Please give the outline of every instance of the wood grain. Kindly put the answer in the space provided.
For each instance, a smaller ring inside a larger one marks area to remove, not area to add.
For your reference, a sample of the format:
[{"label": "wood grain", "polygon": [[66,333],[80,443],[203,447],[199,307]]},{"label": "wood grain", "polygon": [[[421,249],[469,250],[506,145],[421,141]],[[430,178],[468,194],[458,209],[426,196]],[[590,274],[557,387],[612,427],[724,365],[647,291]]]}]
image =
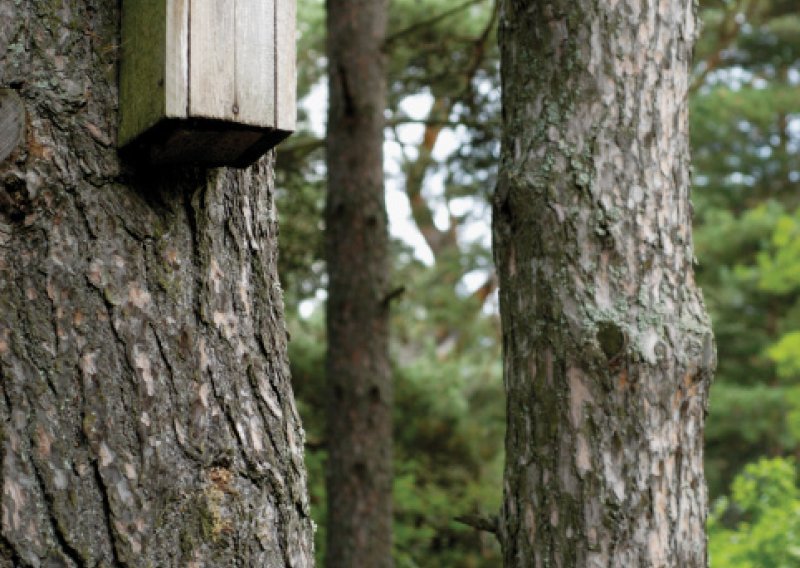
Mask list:
[{"label": "wood grain", "polygon": [[271,127],[275,126],[275,27],[274,22],[275,0],[247,1],[239,0],[235,2],[236,10],[236,97],[239,108],[238,120],[249,125]]},{"label": "wood grain", "polygon": [[293,131],[296,127],[296,0],[273,0],[278,3],[276,8],[277,52],[277,116],[276,127],[283,130]]},{"label": "wood grain", "polygon": [[234,112],[237,106],[236,96],[235,51],[236,36],[235,17],[235,3],[230,0],[191,0],[190,14],[189,69],[190,84],[189,97],[190,116],[234,121],[238,112]]},{"label": "wood grain", "polygon": [[170,118],[184,118],[188,117],[189,77],[189,14],[190,0],[167,0],[166,49],[166,76],[165,80],[166,116]]}]

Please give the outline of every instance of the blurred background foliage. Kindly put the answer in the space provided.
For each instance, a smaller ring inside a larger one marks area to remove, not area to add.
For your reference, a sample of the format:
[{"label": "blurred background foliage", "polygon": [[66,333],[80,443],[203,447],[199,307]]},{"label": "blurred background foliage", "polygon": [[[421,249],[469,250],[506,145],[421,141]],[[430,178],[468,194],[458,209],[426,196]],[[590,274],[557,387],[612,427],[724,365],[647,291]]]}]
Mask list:
[{"label": "blurred background foliage", "polygon": [[[395,416],[395,554],[397,567],[497,567],[500,550],[493,537],[454,522],[454,516],[498,511],[502,486],[504,407],[499,331],[490,245],[490,200],[499,150],[499,80],[495,6],[492,0],[393,0],[388,43],[390,99],[386,114],[386,184],[394,235],[393,284],[406,290],[394,305],[392,349],[397,393]],[[713,319],[720,360],[706,430],[706,465],[712,508],[709,530],[712,567],[800,566],[800,496],[795,458],[800,456],[800,138],[800,7],[795,0],[700,0],[701,32],[690,91],[697,276]],[[291,337],[290,356],[298,402],[307,433],[307,453],[313,509],[318,528],[317,553],[323,559],[325,537],[324,327],[325,271],[322,254],[325,171],[324,159],[325,75],[324,1],[299,0],[299,90],[303,101],[299,132],[280,147],[278,155],[278,202],[281,219],[281,270]]]}]

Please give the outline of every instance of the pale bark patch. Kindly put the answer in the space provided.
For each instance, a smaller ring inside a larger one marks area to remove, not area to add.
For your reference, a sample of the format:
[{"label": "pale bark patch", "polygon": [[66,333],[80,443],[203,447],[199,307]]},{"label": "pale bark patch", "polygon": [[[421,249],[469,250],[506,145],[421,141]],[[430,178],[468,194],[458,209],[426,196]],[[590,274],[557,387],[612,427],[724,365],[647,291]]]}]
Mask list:
[{"label": "pale bark patch", "polygon": [[209,383],[202,383],[198,388],[198,399],[203,408],[208,409],[209,407],[209,397],[211,389]]},{"label": "pale bark patch", "polygon": [[238,289],[239,294],[239,298],[245,310],[245,313],[248,318],[251,314],[251,303],[249,297],[249,292],[251,288],[249,273],[249,269],[247,265],[243,265],[240,272],[240,277]]},{"label": "pale bark patch", "polygon": [[278,419],[282,419],[283,413],[271,394],[271,390],[267,381],[264,377],[260,377],[258,382],[260,395],[272,414]]},{"label": "pale bark patch", "polygon": [[582,433],[578,432],[575,437],[576,447],[575,452],[576,466],[580,475],[582,476],[592,469],[591,451],[587,439]]},{"label": "pale bark patch", "polygon": [[45,430],[43,426],[39,425],[36,430],[37,449],[41,458],[45,459],[49,458],[51,451],[51,446],[54,438]]},{"label": "pale bark patch", "polygon": [[8,499],[4,499],[2,503],[4,524],[4,529],[11,528],[15,530],[20,528],[21,522],[20,511],[24,509],[28,500],[22,485],[16,479],[6,476],[4,483],[4,494]]},{"label": "pale bark patch", "polygon": [[149,292],[143,289],[138,281],[134,281],[129,284],[128,289],[128,299],[132,304],[141,310],[144,310],[151,302],[151,296]]},{"label": "pale bark patch", "polygon": [[583,408],[585,403],[593,402],[593,398],[590,393],[585,384],[585,376],[579,367],[571,367],[567,372],[570,388],[570,411],[573,428],[577,430],[581,427],[583,420]]},{"label": "pale bark patch", "polygon": [[134,363],[142,381],[144,382],[147,396],[152,397],[155,395],[155,383],[152,368],[152,364],[147,351],[136,345],[133,350]]},{"label": "pale bark patch", "polygon": [[98,454],[99,456],[100,464],[103,468],[107,468],[109,466],[115,461],[115,457],[112,451],[105,442],[101,442]]},{"label": "pale bark patch", "polygon": [[264,450],[263,438],[261,434],[263,430],[260,421],[254,416],[252,416],[249,421],[250,437],[254,451],[261,452]]},{"label": "pale bark patch", "polygon": [[212,283],[213,289],[216,294],[220,294],[222,289],[224,274],[216,258],[211,258],[210,264],[209,277],[210,282]]},{"label": "pale bark patch", "polygon": [[237,315],[233,312],[226,312],[216,311],[213,315],[213,321],[215,325],[222,333],[224,338],[229,341],[238,335],[239,319]]}]

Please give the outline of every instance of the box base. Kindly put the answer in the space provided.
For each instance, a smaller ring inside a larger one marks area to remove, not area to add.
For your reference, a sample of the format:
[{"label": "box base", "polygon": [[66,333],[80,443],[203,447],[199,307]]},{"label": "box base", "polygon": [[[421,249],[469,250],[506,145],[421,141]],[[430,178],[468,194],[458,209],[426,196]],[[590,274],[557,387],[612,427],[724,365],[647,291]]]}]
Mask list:
[{"label": "box base", "polygon": [[154,165],[189,164],[213,167],[227,166],[241,168],[247,167],[290,135],[290,131],[268,128],[260,128],[211,119],[191,118],[193,119],[164,119],[120,149],[121,156],[135,162]]}]

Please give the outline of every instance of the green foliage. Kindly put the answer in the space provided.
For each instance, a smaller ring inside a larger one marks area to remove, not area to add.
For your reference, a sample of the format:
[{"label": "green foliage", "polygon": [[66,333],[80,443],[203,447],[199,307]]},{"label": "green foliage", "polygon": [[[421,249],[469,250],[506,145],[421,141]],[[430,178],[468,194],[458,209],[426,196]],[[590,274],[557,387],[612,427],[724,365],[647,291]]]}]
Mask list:
[{"label": "green foliage", "polygon": [[707,424],[706,449],[707,476],[712,496],[721,495],[739,470],[762,455],[794,455],[800,448],[799,408],[800,365],[796,351],[800,319],[797,291],[800,284],[800,241],[797,210],[800,206],[797,128],[792,126],[798,117],[800,54],[800,22],[795,1],[710,0],[700,5],[706,27],[698,46],[697,81],[691,103],[691,131],[696,183],[694,188],[696,257],[701,261],[696,273],[713,320],[718,349],[719,365]]},{"label": "green foliage", "polygon": [[[800,310],[795,292],[800,288],[800,218],[797,213],[787,214],[784,205],[769,199],[737,216],[726,210],[711,212],[707,217],[708,227],[698,232],[698,254],[716,264],[718,272],[714,275],[705,270],[700,273],[710,305],[714,308],[717,337],[722,353],[718,383],[713,391],[707,434],[708,446],[708,477],[713,489],[719,491],[729,475],[749,460],[755,459],[766,450],[773,454],[792,452],[800,442],[798,394],[800,386]],[[735,455],[726,449],[730,447],[737,447]]]},{"label": "green foliage", "polygon": [[783,215],[776,220],[771,242],[771,247],[758,255],[758,267],[760,274],[760,288],[766,291],[783,295],[800,289],[800,209],[793,216]]},{"label": "green foliage", "polygon": [[[389,99],[386,136],[402,150],[397,169],[407,194],[422,193],[414,219],[419,230],[442,236],[447,245],[437,248],[433,265],[422,263],[404,242],[393,243],[394,282],[406,291],[393,305],[392,342],[395,382],[395,559],[397,567],[493,567],[499,564],[499,548],[494,537],[455,522],[456,515],[498,512],[502,480],[504,415],[497,317],[484,308],[486,296],[466,289],[465,274],[491,275],[491,254],[486,245],[461,239],[435,225],[433,219],[447,209],[450,222],[461,227],[476,220],[487,223],[486,199],[493,185],[498,137],[497,61],[491,0],[454,3],[447,0],[397,0],[391,4],[388,49]],[[316,543],[319,564],[325,556],[325,467],[326,463],[323,292],[325,284],[322,214],[325,186],[324,143],[312,129],[309,112],[300,111],[299,131],[278,149],[278,208],[281,218],[280,269],[291,336],[289,354],[298,405],[307,434],[307,455],[312,511],[318,529]],[[326,83],[324,49],[324,3],[320,0],[299,0],[299,93],[302,98]],[[446,157],[399,133],[408,128],[458,134],[460,145]],[[421,92],[433,108],[425,120],[408,116],[406,102]],[[309,318],[298,317],[301,304],[306,311],[313,302],[317,306]],[[462,213],[450,209],[459,199]]]},{"label": "green foliage", "polygon": [[720,383],[714,387],[706,433],[706,475],[709,486],[715,490],[717,495],[725,488],[730,480],[726,474],[740,470],[743,464],[759,459],[765,452],[780,453],[783,448],[792,447],[800,440],[800,420],[795,427],[794,410],[799,399],[797,389],[772,387],[767,385],[740,385],[728,383]]},{"label": "green foliage", "polygon": [[397,524],[395,534],[397,566],[496,566],[498,546],[490,535],[476,535],[475,531],[453,521],[454,516],[476,512],[496,512],[499,508],[499,488],[502,482],[502,455],[496,443],[503,423],[502,408],[494,392],[487,396],[486,376],[472,374],[456,363],[434,364],[419,362],[413,367],[401,370],[397,376],[396,425],[396,478],[394,488]]},{"label": "green foliage", "polygon": [[778,376],[794,378],[800,375],[800,332],[792,332],[785,335],[767,351],[770,357],[778,366]]},{"label": "green foliage", "polygon": [[731,497],[718,500],[709,519],[709,553],[711,568],[787,568],[800,566],[800,490],[798,486],[797,470],[794,460],[777,458],[760,460],[747,466],[733,481]]},{"label": "green foliage", "polygon": [[[497,566],[499,547],[492,536],[478,534],[472,529],[456,523],[454,517],[467,513],[495,513],[499,508],[499,489],[502,484],[502,432],[504,425],[503,404],[497,383],[499,360],[497,356],[476,357],[472,364],[463,364],[457,359],[441,360],[433,349],[414,358],[408,365],[395,368],[395,560],[398,567],[460,566],[477,568]],[[290,326],[292,337],[289,351],[298,406],[307,434],[306,463],[309,475],[312,512],[318,528],[316,542],[318,559],[324,558],[326,535],[324,469],[326,459],[324,425],[325,392],[324,375],[324,333],[319,308],[310,319],[295,319]]]}]

